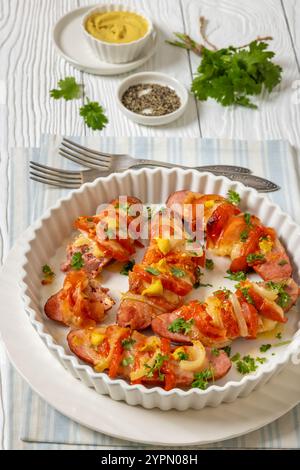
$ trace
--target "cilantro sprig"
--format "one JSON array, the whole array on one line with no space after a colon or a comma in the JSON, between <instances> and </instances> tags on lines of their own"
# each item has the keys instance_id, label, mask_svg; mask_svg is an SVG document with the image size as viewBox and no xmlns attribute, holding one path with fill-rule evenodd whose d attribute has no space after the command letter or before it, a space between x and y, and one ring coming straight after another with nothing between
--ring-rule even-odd
<instances>
[{"instance_id":1,"label":"cilantro sprig","mask_svg":"<svg viewBox=\"0 0 300 470\"><path fill-rule=\"evenodd\" d=\"M68 101L68 100L77 99L81 98L82 94L83 88L81 84L76 83L76 79L73 77L69 76L64 79L59 80L58 83L58 88L50 90L50 96L53 98L57 100L62 98Z\"/></svg>"},{"instance_id":2,"label":"cilantro sprig","mask_svg":"<svg viewBox=\"0 0 300 470\"><path fill-rule=\"evenodd\" d=\"M99 103L95 101L90 101L87 97L87 103L80 107L79 113L83 118L86 125L90 128L94 130L102 130L108 124L108 119L104 113L104 109Z\"/></svg>"}]
</instances>

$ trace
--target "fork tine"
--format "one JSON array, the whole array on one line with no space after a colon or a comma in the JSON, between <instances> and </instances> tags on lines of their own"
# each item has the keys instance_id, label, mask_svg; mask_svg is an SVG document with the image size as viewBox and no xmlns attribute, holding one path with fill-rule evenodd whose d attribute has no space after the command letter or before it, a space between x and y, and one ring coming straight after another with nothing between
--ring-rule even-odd
<instances>
[{"instance_id":1,"label":"fork tine","mask_svg":"<svg viewBox=\"0 0 300 470\"><path fill-rule=\"evenodd\" d=\"M97 162L95 160L91 160L88 158L84 158L69 151L59 149L59 154L64 157L76 163L90 168L106 170L110 167L109 166L108 164L95 163Z\"/></svg>"},{"instance_id":2,"label":"fork tine","mask_svg":"<svg viewBox=\"0 0 300 470\"><path fill-rule=\"evenodd\" d=\"M72 189L78 189L80 186L80 184L65 184L58 182L53 181L45 178L35 176L32 174L30 174L30 179L37 182L61 188Z\"/></svg>"},{"instance_id":3,"label":"fork tine","mask_svg":"<svg viewBox=\"0 0 300 470\"><path fill-rule=\"evenodd\" d=\"M76 171L70 172L63 170L52 168L45 165L39 164L35 163L37 162L30 161L30 169L37 171L45 175L49 175L66 178L64 179L69 180L71 181L69 182L76 181L81 181L81 177L80 172Z\"/></svg>"},{"instance_id":4,"label":"fork tine","mask_svg":"<svg viewBox=\"0 0 300 470\"><path fill-rule=\"evenodd\" d=\"M63 187L71 187L76 188L80 186L81 182L81 181L78 180L74 181L67 180L63 178L59 177L49 176L51 175L46 175L42 173L31 170L30 171L30 177L40 178L39 179L40 181L49 184L55 183L55 185Z\"/></svg>"},{"instance_id":5,"label":"fork tine","mask_svg":"<svg viewBox=\"0 0 300 470\"><path fill-rule=\"evenodd\" d=\"M65 141L66 142L71 145L77 150L79 148L90 153L100 156L102 156L110 158L113 156L119 156L124 154L112 154L106 153L101 151L101 152L94 150L72 141L64 137L62 141L62 145Z\"/></svg>"},{"instance_id":6,"label":"fork tine","mask_svg":"<svg viewBox=\"0 0 300 470\"><path fill-rule=\"evenodd\" d=\"M97 162L101 161L99 162L109 163L111 160L111 158L100 156L95 156L94 154L90 153L87 151L83 151L77 148L72 147L72 146L62 142L60 149L68 151L71 151L84 157L87 157Z\"/></svg>"}]
</instances>

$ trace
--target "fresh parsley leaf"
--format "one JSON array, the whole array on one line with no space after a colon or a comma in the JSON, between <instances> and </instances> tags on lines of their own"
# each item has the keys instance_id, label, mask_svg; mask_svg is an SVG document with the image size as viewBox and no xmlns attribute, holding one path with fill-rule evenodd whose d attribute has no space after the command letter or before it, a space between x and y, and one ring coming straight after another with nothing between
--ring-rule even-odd
<instances>
[{"instance_id":1,"label":"fresh parsley leaf","mask_svg":"<svg viewBox=\"0 0 300 470\"><path fill-rule=\"evenodd\" d=\"M188 354L182 351L180 351L176 353L176 355L179 360L179 361L184 360L188 360L189 357Z\"/></svg>"},{"instance_id":2,"label":"fresh parsley leaf","mask_svg":"<svg viewBox=\"0 0 300 470\"><path fill-rule=\"evenodd\" d=\"M263 254L259 253L251 253L246 256L247 263L253 263L257 261L263 261L265 258Z\"/></svg>"},{"instance_id":3,"label":"fresh parsley leaf","mask_svg":"<svg viewBox=\"0 0 300 470\"><path fill-rule=\"evenodd\" d=\"M105 127L108 122L108 118L107 118L101 105L97 102L88 100L87 104L80 107L80 116L82 116L86 125L90 128L94 130L101 130Z\"/></svg>"},{"instance_id":4,"label":"fresh parsley leaf","mask_svg":"<svg viewBox=\"0 0 300 470\"><path fill-rule=\"evenodd\" d=\"M283 259L279 261L278 264L279 266L283 266L289 263L288 262L288 261L284 259Z\"/></svg>"},{"instance_id":5,"label":"fresh parsley leaf","mask_svg":"<svg viewBox=\"0 0 300 470\"><path fill-rule=\"evenodd\" d=\"M128 277L129 271L132 271L135 264L135 260L130 260L124 264L120 272L120 274L127 275Z\"/></svg>"},{"instance_id":6,"label":"fresh parsley leaf","mask_svg":"<svg viewBox=\"0 0 300 470\"><path fill-rule=\"evenodd\" d=\"M265 352L269 350L272 346L271 344L264 344L260 346L260 352Z\"/></svg>"},{"instance_id":7,"label":"fresh parsley leaf","mask_svg":"<svg viewBox=\"0 0 300 470\"><path fill-rule=\"evenodd\" d=\"M267 360L267 358L263 357L256 357L255 360L261 364L265 363Z\"/></svg>"},{"instance_id":8,"label":"fresh parsley leaf","mask_svg":"<svg viewBox=\"0 0 300 470\"><path fill-rule=\"evenodd\" d=\"M247 231L246 229L242 231L240 235L240 240L243 242L247 241L247 240L249 236L249 234L248 229Z\"/></svg>"},{"instance_id":9,"label":"fresh parsley leaf","mask_svg":"<svg viewBox=\"0 0 300 470\"><path fill-rule=\"evenodd\" d=\"M146 267L145 270L147 272L151 274L156 276L160 274L160 271L157 269L153 267L149 266L150 267Z\"/></svg>"},{"instance_id":10,"label":"fresh parsley leaf","mask_svg":"<svg viewBox=\"0 0 300 470\"><path fill-rule=\"evenodd\" d=\"M240 290L246 300L249 304L254 304L254 300L253 299L249 293L249 288L247 287L243 287L241 288L240 289Z\"/></svg>"},{"instance_id":11,"label":"fresh parsley leaf","mask_svg":"<svg viewBox=\"0 0 300 470\"><path fill-rule=\"evenodd\" d=\"M282 339L282 333L280 332L278 332L275 337L278 339Z\"/></svg>"},{"instance_id":12,"label":"fresh parsley leaf","mask_svg":"<svg viewBox=\"0 0 300 470\"><path fill-rule=\"evenodd\" d=\"M168 331L172 332L173 333L179 333L188 334L191 329L194 323L194 319L192 318L186 321L184 318L176 318L168 327Z\"/></svg>"},{"instance_id":13,"label":"fresh parsley leaf","mask_svg":"<svg viewBox=\"0 0 300 470\"><path fill-rule=\"evenodd\" d=\"M125 367L131 364L133 364L134 360L135 359L131 356L129 356L125 358L122 361L122 365Z\"/></svg>"},{"instance_id":14,"label":"fresh parsley leaf","mask_svg":"<svg viewBox=\"0 0 300 470\"><path fill-rule=\"evenodd\" d=\"M58 88L50 90L50 96L55 99L58 99L63 98L66 100L79 99L82 95L82 85L78 84L75 79L74 77L67 77L64 79L59 80L58 84Z\"/></svg>"},{"instance_id":15,"label":"fresh parsley leaf","mask_svg":"<svg viewBox=\"0 0 300 470\"><path fill-rule=\"evenodd\" d=\"M126 339L122 340L122 345L123 349L128 350L130 350L133 345L135 344L135 342L137 341L132 338L124 338Z\"/></svg>"},{"instance_id":16,"label":"fresh parsley leaf","mask_svg":"<svg viewBox=\"0 0 300 470\"><path fill-rule=\"evenodd\" d=\"M76 270L80 270L84 265L83 257L81 252L77 252L73 254L71 261L71 267Z\"/></svg>"},{"instance_id":17,"label":"fresh parsley leaf","mask_svg":"<svg viewBox=\"0 0 300 470\"><path fill-rule=\"evenodd\" d=\"M280 66L275 64L271 60L275 54L271 51L267 51L268 45L266 42L255 40L248 45L238 48L230 46L230 47L217 50L210 50L204 47L202 49L202 59L192 84L191 89L198 100L204 101L211 97L224 106L237 105L252 108L258 108L250 99L251 96L259 95L264 88L271 92L276 85L281 81L282 70Z\"/></svg>"},{"instance_id":18,"label":"fresh parsley leaf","mask_svg":"<svg viewBox=\"0 0 300 470\"><path fill-rule=\"evenodd\" d=\"M208 385L208 381L214 377L212 369L208 368L200 372L194 374L194 380L192 383L192 387L194 388L198 388L202 390L204 390L206 389Z\"/></svg>"},{"instance_id":19,"label":"fresh parsley leaf","mask_svg":"<svg viewBox=\"0 0 300 470\"><path fill-rule=\"evenodd\" d=\"M214 263L212 259L208 259L208 257L205 261L205 266L207 270L213 270L214 268Z\"/></svg>"},{"instance_id":20,"label":"fresh parsley leaf","mask_svg":"<svg viewBox=\"0 0 300 470\"><path fill-rule=\"evenodd\" d=\"M232 190L228 190L227 195L227 200L231 203L237 205L239 204L241 200L240 196L236 191Z\"/></svg>"},{"instance_id":21,"label":"fresh parsley leaf","mask_svg":"<svg viewBox=\"0 0 300 470\"><path fill-rule=\"evenodd\" d=\"M227 272L228 276L225 276L225 278L235 281L239 282L242 281L246 280L246 276L245 272L241 271L235 272L233 272L230 270L225 271Z\"/></svg>"},{"instance_id":22,"label":"fresh parsley leaf","mask_svg":"<svg viewBox=\"0 0 300 470\"><path fill-rule=\"evenodd\" d=\"M236 362L236 367L239 373L243 374L243 375L253 372L257 369L257 366L255 362L255 358L254 358L249 355L245 356Z\"/></svg>"},{"instance_id":23,"label":"fresh parsley leaf","mask_svg":"<svg viewBox=\"0 0 300 470\"><path fill-rule=\"evenodd\" d=\"M55 275L51 268L48 264L44 264L46 265L42 266L43 278L41 282L44 285L51 284L54 279Z\"/></svg>"},{"instance_id":24,"label":"fresh parsley leaf","mask_svg":"<svg viewBox=\"0 0 300 470\"><path fill-rule=\"evenodd\" d=\"M231 357L231 361L234 362L238 361L239 360L241 356L240 357L240 353L236 353L235 355Z\"/></svg>"},{"instance_id":25,"label":"fresh parsley leaf","mask_svg":"<svg viewBox=\"0 0 300 470\"><path fill-rule=\"evenodd\" d=\"M244 219L247 225L250 226L251 226L251 214L247 212L245 212L244 215Z\"/></svg>"},{"instance_id":26,"label":"fresh parsley leaf","mask_svg":"<svg viewBox=\"0 0 300 470\"><path fill-rule=\"evenodd\" d=\"M267 288L268 288L276 292L278 296L276 300L277 304L284 309L285 308L290 304L291 298L289 294L285 291L284 286L285 288L285 283L283 282L276 282L270 281L266 283Z\"/></svg>"},{"instance_id":27,"label":"fresh parsley leaf","mask_svg":"<svg viewBox=\"0 0 300 470\"><path fill-rule=\"evenodd\" d=\"M219 349L215 348L212 348L211 350L211 354L216 357L217 357L221 354L220 353Z\"/></svg>"},{"instance_id":28,"label":"fresh parsley leaf","mask_svg":"<svg viewBox=\"0 0 300 470\"><path fill-rule=\"evenodd\" d=\"M171 270L172 275L174 275L176 277L181 278L185 276L186 274L187 273L183 270L176 267L172 267Z\"/></svg>"},{"instance_id":29,"label":"fresh parsley leaf","mask_svg":"<svg viewBox=\"0 0 300 470\"><path fill-rule=\"evenodd\" d=\"M231 353L231 348L228 344L228 346L226 346L222 348L229 358Z\"/></svg>"},{"instance_id":30,"label":"fresh parsley leaf","mask_svg":"<svg viewBox=\"0 0 300 470\"><path fill-rule=\"evenodd\" d=\"M143 366L149 369L149 370L147 374L147 377L153 377L154 373L157 372L158 374L159 380L164 380L164 375L165 374L161 373L161 369L165 361L169 360L169 356L165 355L163 355L159 353L156 358L154 363L153 366L148 366L150 365L146 364Z\"/></svg>"}]
</instances>

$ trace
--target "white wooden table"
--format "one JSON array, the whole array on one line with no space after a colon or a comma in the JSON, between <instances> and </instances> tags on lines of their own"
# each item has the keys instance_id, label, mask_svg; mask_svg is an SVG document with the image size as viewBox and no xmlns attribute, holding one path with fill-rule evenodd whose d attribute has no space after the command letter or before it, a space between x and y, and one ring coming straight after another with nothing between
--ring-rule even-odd
<instances>
[{"instance_id":1,"label":"white wooden table","mask_svg":"<svg viewBox=\"0 0 300 470\"><path fill-rule=\"evenodd\" d=\"M1 258L2 262L8 249L6 209L8 163L7 148L21 146L38 146L41 133L53 133L71 135L87 135L92 132L85 127L77 111L77 104L57 102L49 98L49 90L54 87L59 79L71 74L85 84L86 91L90 97L103 103L109 117L109 124L102 135L155 135L254 139L287 138L298 151L300 147L300 98L297 88L300 71L300 26L300 2L295 0L128 0L128 5L141 7L151 16L163 37L170 37L173 31L187 32L199 40L198 19L201 14L209 20L208 31L209 39L219 47L244 44L260 35L273 35L271 49L276 52L276 59L283 68L283 79L278 91L270 97L264 95L258 111L239 108L224 108L213 102L197 103L194 98L190 99L189 108L183 117L171 125L160 128L150 128L139 126L126 119L117 108L114 98L116 88L122 77L102 77L85 74L75 69L59 57L54 49L51 39L52 27L61 15L74 8L97 2L90 0L0 0L0 200ZM199 63L198 57L183 50L169 46L162 41L157 53L140 70L158 70L172 75L189 87L194 73Z\"/></svg>"}]
</instances>

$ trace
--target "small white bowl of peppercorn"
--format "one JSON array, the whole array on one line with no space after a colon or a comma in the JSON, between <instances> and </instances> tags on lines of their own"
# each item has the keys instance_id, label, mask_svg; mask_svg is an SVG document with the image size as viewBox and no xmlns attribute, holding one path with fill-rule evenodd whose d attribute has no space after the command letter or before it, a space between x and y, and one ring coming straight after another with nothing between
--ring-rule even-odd
<instances>
[{"instance_id":1,"label":"small white bowl of peppercorn","mask_svg":"<svg viewBox=\"0 0 300 470\"><path fill-rule=\"evenodd\" d=\"M184 85L172 77L162 73L154 72L142 72L130 76L121 82L117 91L117 101L120 109L128 118L142 125L158 126L167 124L179 118L184 112L188 103L188 92Z\"/></svg>"}]
</instances>

